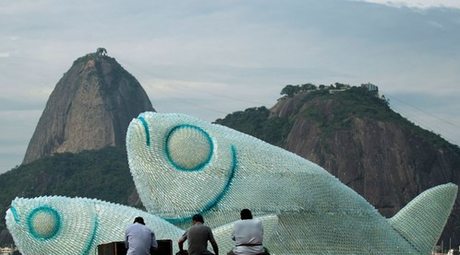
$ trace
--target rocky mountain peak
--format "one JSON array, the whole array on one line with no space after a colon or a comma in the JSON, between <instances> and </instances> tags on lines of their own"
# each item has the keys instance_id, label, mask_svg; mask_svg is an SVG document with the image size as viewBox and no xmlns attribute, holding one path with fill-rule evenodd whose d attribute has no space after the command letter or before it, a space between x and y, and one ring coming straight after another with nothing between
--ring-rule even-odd
<instances>
[{"instance_id":1,"label":"rocky mountain peak","mask_svg":"<svg viewBox=\"0 0 460 255\"><path fill-rule=\"evenodd\" d=\"M73 65L58 82L50 96L27 149L23 164L29 163L43 157L65 152L77 153L86 150L100 149L109 146L125 147L125 140L126 130L131 120L137 117L139 113L146 111L155 111L146 93L138 81L129 73L113 58L108 56L105 49L99 48L97 52L88 54L74 61Z\"/></svg>"},{"instance_id":2,"label":"rocky mountain peak","mask_svg":"<svg viewBox=\"0 0 460 255\"><path fill-rule=\"evenodd\" d=\"M460 185L460 148L448 142L438 135L419 127L392 110L388 102L365 87L351 87L340 90L315 88L290 94L282 98L269 110L261 107L233 113L215 122L252 135L281 147L321 166L362 196L384 216L390 219L419 194L432 187L450 182ZM440 240L451 241L456 247L460 242L459 225L460 213L460 196L457 196L456 204Z\"/></svg>"}]
</instances>

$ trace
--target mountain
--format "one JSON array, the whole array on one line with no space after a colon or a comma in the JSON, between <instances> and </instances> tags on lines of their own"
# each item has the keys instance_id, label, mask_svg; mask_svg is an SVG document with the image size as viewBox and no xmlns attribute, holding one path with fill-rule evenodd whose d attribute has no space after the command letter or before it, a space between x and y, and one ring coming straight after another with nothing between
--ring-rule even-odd
<instances>
[{"instance_id":1,"label":"mountain","mask_svg":"<svg viewBox=\"0 0 460 255\"><path fill-rule=\"evenodd\" d=\"M98 49L98 53L91 53L76 60L71 67L58 82L50 96L26 151L23 164L29 163L40 158L58 153L69 152L75 153L87 150L100 149L109 146L125 147L126 130L131 120L143 111L154 111L151 102L139 82L130 74L113 58L106 55L106 50L102 51Z\"/></svg>"},{"instance_id":2,"label":"mountain","mask_svg":"<svg viewBox=\"0 0 460 255\"><path fill-rule=\"evenodd\" d=\"M391 217L421 192L436 185L451 182L460 185L460 148L447 142L438 135L422 129L391 110L387 101L379 97L377 93L365 87L356 87L342 86L318 89L315 85L313 89L299 91L295 93L288 93L270 109L263 107L253 108L227 115L224 119L216 119L216 123L236 129L282 147L323 167L374 205L384 217ZM460 244L460 197L457 197L456 206L442 236L442 240L447 244L451 241L454 248Z\"/></svg>"}]
</instances>

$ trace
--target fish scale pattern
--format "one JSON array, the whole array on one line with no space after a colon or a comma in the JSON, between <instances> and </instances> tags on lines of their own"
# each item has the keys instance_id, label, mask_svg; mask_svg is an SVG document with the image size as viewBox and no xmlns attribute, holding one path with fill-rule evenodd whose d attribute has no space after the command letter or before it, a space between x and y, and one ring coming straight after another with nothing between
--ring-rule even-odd
<instances>
[{"instance_id":1,"label":"fish scale pattern","mask_svg":"<svg viewBox=\"0 0 460 255\"><path fill-rule=\"evenodd\" d=\"M183 226L195 212L204 215L208 225L221 225L237 219L241 209L250 208L255 215L276 214L280 220L275 234L267 239L265 243L273 254L429 254L425 247L432 247L438 238L452 207L457 188L455 184L441 186L439 194L427 195L434 200L444 200L445 206L437 212L430 212L434 226L426 234L426 240L416 241L407 238L406 230L419 233L420 225L425 223L410 221L411 215L401 214L400 219L391 221L381 216L373 206L355 192L319 166L294 154L250 136L225 127L205 122L183 114L161 114L146 111L131 122L127 134L127 149L130 169L139 194L148 211L164 218L178 226ZM411 214L426 214L425 209L411 210ZM419 200L426 200L425 195ZM181 155L176 160L175 155Z\"/></svg>"},{"instance_id":2,"label":"fish scale pattern","mask_svg":"<svg viewBox=\"0 0 460 255\"><path fill-rule=\"evenodd\" d=\"M154 230L157 239L168 239L173 241L173 253L177 252L179 247L175 244L185 231L161 218L147 212L130 207L89 198L73 198L58 196L46 196L34 198L16 198L12 203L6 214L6 225L21 253L25 255L96 255L98 244L124 240L124 231L133 221L135 217L140 216L144 218L147 226ZM230 250L234 244L230 237L233 226L233 222L213 229L214 236L220 247L224 250ZM267 236L271 236L278 224L278 218L275 214L258 218L263 222ZM185 227L190 227L190 222ZM184 247L187 248L187 242Z\"/></svg>"}]
</instances>

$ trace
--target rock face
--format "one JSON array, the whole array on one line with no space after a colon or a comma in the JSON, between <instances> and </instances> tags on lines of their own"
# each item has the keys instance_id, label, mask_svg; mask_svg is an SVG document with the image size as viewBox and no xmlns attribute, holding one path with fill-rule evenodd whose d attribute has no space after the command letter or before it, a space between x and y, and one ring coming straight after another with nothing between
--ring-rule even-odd
<instances>
[{"instance_id":1,"label":"rock face","mask_svg":"<svg viewBox=\"0 0 460 255\"><path fill-rule=\"evenodd\" d=\"M77 153L86 150L92 150L110 146L125 146L125 140L126 130L131 120L137 117L139 113L146 111L155 111L146 93L137 80L117 63L115 59L103 54L92 53L77 59L57 84L48 101L28 146L23 163L26 164L43 157L65 152Z\"/></svg>"},{"instance_id":2,"label":"rock face","mask_svg":"<svg viewBox=\"0 0 460 255\"><path fill-rule=\"evenodd\" d=\"M434 142L442 139L431 139L429 135L436 136L428 131L417 132L420 128L402 119L398 114L392 112L391 118L384 118L368 117L351 114L338 117L340 110L348 106L333 98L323 97L311 99L306 99L307 95L298 95L294 97L281 99L275 106L270 109L271 115L293 120L292 128L283 147L288 150L314 162L326 169L362 196L378 209L380 213L386 217L391 217L422 191L437 185L450 182L460 185L460 152L452 145ZM444 243L449 242L450 237L453 245L460 245L460 236L458 232L460 195L458 196L454 210L443 234Z\"/></svg>"}]
</instances>

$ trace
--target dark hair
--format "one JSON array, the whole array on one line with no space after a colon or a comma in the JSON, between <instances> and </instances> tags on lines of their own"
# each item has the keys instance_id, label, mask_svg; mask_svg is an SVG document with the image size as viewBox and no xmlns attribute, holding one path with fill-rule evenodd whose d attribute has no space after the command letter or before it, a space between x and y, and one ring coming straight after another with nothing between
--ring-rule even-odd
<instances>
[{"instance_id":1,"label":"dark hair","mask_svg":"<svg viewBox=\"0 0 460 255\"><path fill-rule=\"evenodd\" d=\"M240 212L241 218L242 220L249 219L253 219L253 217L251 211L248 209L244 209Z\"/></svg>"},{"instance_id":2,"label":"dark hair","mask_svg":"<svg viewBox=\"0 0 460 255\"><path fill-rule=\"evenodd\" d=\"M195 221L199 222L204 223L204 221L203 216L199 214L195 214L192 219L194 221Z\"/></svg>"},{"instance_id":3,"label":"dark hair","mask_svg":"<svg viewBox=\"0 0 460 255\"><path fill-rule=\"evenodd\" d=\"M134 223L139 223L143 225L145 225L144 219L141 217L136 217L134 221Z\"/></svg>"}]
</instances>

